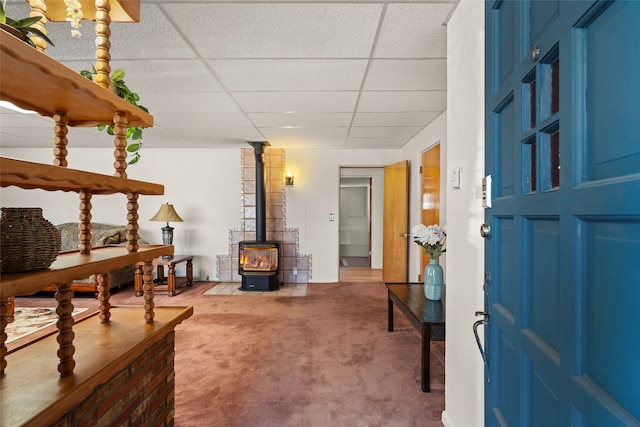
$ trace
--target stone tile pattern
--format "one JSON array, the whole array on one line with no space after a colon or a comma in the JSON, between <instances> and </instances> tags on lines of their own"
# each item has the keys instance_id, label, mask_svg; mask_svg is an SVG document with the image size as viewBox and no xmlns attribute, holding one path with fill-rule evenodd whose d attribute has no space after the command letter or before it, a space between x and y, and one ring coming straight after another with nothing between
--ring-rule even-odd
<instances>
[{"instance_id":1,"label":"stone tile pattern","mask_svg":"<svg viewBox=\"0 0 640 427\"><path fill-rule=\"evenodd\" d=\"M311 255L299 255L299 230L286 228L285 153L283 149L265 147L265 157L266 223L266 240L280 242L279 277L279 282L283 284L307 284L311 276ZM219 280L225 282L240 282L242 277L238 272L238 245L241 240L256 240L256 176L254 148L241 149L241 171L242 175L241 204L241 227L237 229L230 229L228 235L229 253L216 256L216 267ZM297 269L297 276L292 273Z\"/></svg>"}]
</instances>

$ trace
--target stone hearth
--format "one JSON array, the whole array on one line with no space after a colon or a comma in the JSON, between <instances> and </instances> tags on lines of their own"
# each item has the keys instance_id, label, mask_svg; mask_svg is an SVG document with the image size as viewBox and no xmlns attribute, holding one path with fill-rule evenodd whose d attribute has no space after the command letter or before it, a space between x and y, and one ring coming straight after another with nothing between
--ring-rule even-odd
<instances>
[{"instance_id":1,"label":"stone hearth","mask_svg":"<svg viewBox=\"0 0 640 427\"><path fill-rule=\"evenodd\" d=\"M285 284L307 284L311 276L311 255L299 255L299 230L286 228L285 153L283 149L265 148L266 227L266 240L280 242L280 261L279 282ZM219 280L225 282L240 282L243 278L238 272L238 245L240 241L256 240L256 175L254 148L241 149L241 169L242 177L241 200L241 227L237 229L230 229L228 236L228 253L216 256L216 267ZM297 270L297 275L292 274Z\"/></svg>"}]
</instances>

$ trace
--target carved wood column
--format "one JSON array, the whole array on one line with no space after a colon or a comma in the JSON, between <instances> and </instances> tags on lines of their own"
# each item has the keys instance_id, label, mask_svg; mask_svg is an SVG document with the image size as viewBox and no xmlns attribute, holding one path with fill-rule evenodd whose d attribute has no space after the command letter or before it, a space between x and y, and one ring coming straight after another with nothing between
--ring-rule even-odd
<instances>
[{"instance_id":1,"label":"carved wood column","mask_svg":"<svg viewBox=\"0 0 640 427\"><path fill-rule=\"evenodd\" d=\"M68 119L65 112L58 112L52 116L55 122L54 131L55 135L54 140L54 156L55 158L53 164L56 166L68 167L68 163L66 158L68 153L67 148L68 141L67 137L68 131L67 125Z\"/></svg>"},{"instance_id":2,"label":"carved wood column","mask_svg":"<svg viewBox=\"0 0 640 427\"><path fill-rule=\"evenodd\" d=\"M138 212L139 205L138 204L138 193L128 193L127 196L128 201L127 206L127 237L126 235L127 243L127 248L128 252L137 252L139 248L138 239L139 241L139 236L138 232L139 228L138 221L139 217Z\"/></svg>"},{"instance_id":3,"label":"carved wood column","mask_svg":"<svg viewBox=\"0 0 640 427\"><path fill-rule=\"evenodd\" d=\"M92 193L88 190L82 190L79 192L80 200L80 207L78 231L79 231L79 237L78 250L83 254L88 254L91 250L91 217L92 219L91 210L92 207L91 202Z\"/></svg>"},{"instance_id":4,"label":"carved wood column","mask_svg":"<svg viewBox=\"0 0 640 427\"><path fill-rule=\"evenodd\" d=\"M111 306L109 301L110 299L110 289L109 278L108 274L96 274L96 280L98 296L97 296L99 303L99 316L102 323L108 323L110 320L110 310Z\"/></svg>"},{"instance_id":5,"label":"carved wood column","mask_svg":"<svg viewBox=\"0 0 640 427\"><path fill-rule=\"evenodd\" d=\"M73 343L74 335L73 329L74 320L72 316L74 308L71 301L73 294L71 287L71 282L57 285L58 289L54 297L58 303L56 311L58 315L58 320L56 324L58 329L58 340L59 345L58 354L59 359L58 370L61 377L68 376L72 374L75 367L75 361L73 357L75 350Z\"/></svg>"},{"instance_id":6,"label":"carved wood column","mask_svg":"<svg viewBox=\"0 0 640 427\"><path fill-rule=\"evenodd\" d=\"M126 150L127 144L126 136L127 132L127 125L128 121L124 113L116 112L114 116L114 147L115 145L114 155L115 159L114 164L115 171L114 176L125 178L127 178L126 170L127 166L126 159L127 154Z\"/></svg>"},{"instance_id":7,"label":"carved wood column","mask_svg":"<svg viewBox=\"0 0 640 427\"><path fill-rule=\"evenodd\" d=\"M42 33L47 34L46 27L47 18L45 16L47 9L45 1L41 0L27 0L31 8L30 17L39 16L42 18L33 24L32 25L34 28L39 29ZM45 51L47 44L44 40L32 34L31 39L35 45L37 50L43 52Z\"/></svg>"},{"instance_id":8,"label":"carved wood column","mask_svg":"<svg viewBox=\"0 0 640 427\"><path fill-rule=\"evenodd\" d=\"M153 269L152 260L144 263L142 267L143 273L143 287L144 309L145 313L144 316L146 323L153 323L154 319L154 294L153 273Z\"/></svg>"},{"instance_id":9,"label":"carved wood column","mask_svg":"<svg viewBox=\"0 0 640 427\"><path fill-rule=\"evenodd\" d=\"M96 36L95 42L96 46L96 63L95 67L97 73L95 77L95 82L100 86L108 89L111 82L110 77L111 68L110 67L110 58L111 60L110 49L111 46L110 39L111 32L110 27L111 20L110 15L110 5L109 0L95 0L96 12L95 16L96 24L95 28Z\"/></svg>"}]
</instances>

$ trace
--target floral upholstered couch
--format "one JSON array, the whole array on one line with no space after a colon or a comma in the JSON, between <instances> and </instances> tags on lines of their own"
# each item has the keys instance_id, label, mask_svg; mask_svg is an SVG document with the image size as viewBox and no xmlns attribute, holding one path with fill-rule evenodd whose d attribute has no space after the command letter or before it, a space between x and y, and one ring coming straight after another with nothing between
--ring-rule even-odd
<instances>
[{"instance_id":1,"label":"floral upholstered couch","mask_svg":"<svg viewBox=\"0 0 640 427\"><path fill-rule=\"evenodd\" d=\"M97 223L91 223L91 244L92 248L113 244L126 243L126 237L127 233L126 226ZM78 222L70 222L56 225L56 228L60 231L61 237L61 252L78 249L79 237ZM108 271L110 289L119 288L123 285L133 283L134 279L134 266L128 266L121 268ZM95 274L85 279L72 281L71 289L75 292L93 292L97 295L97 289L96 276ZM42 290L56 291L56 286L50 286ZM142 244L146 242L138 240Z\"/></svg>"}]
</instances>

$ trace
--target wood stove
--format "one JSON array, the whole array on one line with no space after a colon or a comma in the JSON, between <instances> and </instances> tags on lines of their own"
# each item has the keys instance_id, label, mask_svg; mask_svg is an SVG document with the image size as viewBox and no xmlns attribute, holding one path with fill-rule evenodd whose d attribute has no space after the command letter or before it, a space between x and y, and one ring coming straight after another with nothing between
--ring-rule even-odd
<instances>
[{"instance_id":1,"label":"wood stove","mask_svg":"<svg viewBox=\"0 0 640 427\"><path fill-rule=\"evenodd\" d=\"M279 267L279 242L266 240L266 197L264 173L264 147L270 145L267 141L249 142L254 148L256 164L256 241L239 241L239 273L242 277L242 284L240 289L246 291L271 291L279 289L278 279Z\"/></svg>"},{"instance_id":2,"label":"wood stove","mask_svg":"<svg viewBox=\"0 0 640 427\"><path fill-rule=\"evenodd\" d=\"M278 289L279 255L279 243L271 241L260 242L256 241L241 241L239 244L239 274L242 275L242 290L256 290L269 291Z\"/></svg>"}]
</instances>

